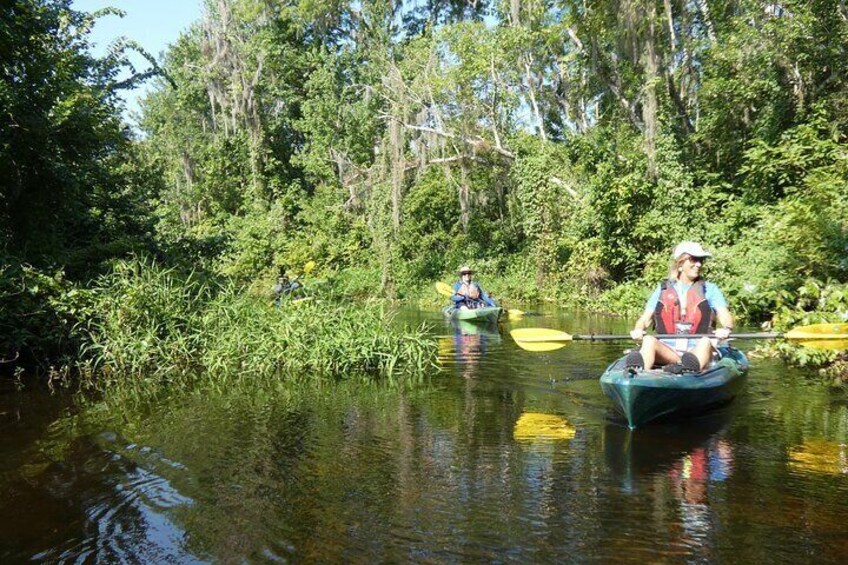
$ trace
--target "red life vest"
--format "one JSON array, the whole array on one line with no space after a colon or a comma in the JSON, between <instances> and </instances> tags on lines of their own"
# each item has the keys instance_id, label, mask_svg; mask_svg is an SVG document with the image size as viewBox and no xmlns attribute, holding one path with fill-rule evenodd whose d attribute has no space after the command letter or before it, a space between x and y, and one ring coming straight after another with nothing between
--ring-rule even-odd
<instances>
[{"instance_id":1,"label":"red life vest","mask_svg":"<svg viewBox=\"0 0 848 565\"><path fill-rule=\"evenodd\" d=\"M660 296L653 317L657 332L661 334L677 334L677 323L682 322L690 325L689 334L700 334L709 333L715 322L715 314L706 299L705 292L705 282L701 280L696 281L687 291L685 312L683 312L677 292L674 288L674 281L670 279L662 282L660 286Z\"/></svg>"},{"instance_id":2,"label":"red life vest","mask_svg":"<svg viewBox=\"0 0 848 565\"><path fill-rule=\"evenodd\" d=\"M480 298L480 292L479 287L473 282L469 284L461 283L460 288L456 292L456 294L463 296L469 299L475 300Z\"/></svg>"}]
</instances>

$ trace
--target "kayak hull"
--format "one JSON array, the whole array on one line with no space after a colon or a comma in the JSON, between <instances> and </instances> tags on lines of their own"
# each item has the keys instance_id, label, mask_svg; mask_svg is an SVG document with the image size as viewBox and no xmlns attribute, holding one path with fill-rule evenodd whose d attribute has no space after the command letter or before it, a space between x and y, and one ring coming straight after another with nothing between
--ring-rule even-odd
<instances>
[{"instance_id":1,"label":"kayak hull","mask_svg":"<svg viewBox=\"0 0 848 565\"><path fill-rule=\"evenodd\" d=\"M746 357L741 351L728 347L720 348L722 356L700 373L687 373L680 375L664 373L660 369L644 370L632 374L624 367L625 357L621 358L609 366L599 380L603 393L612 400L618 410L627 420L630 429L634 429L654 420L699 413L711 407L729 402L736 396L743 386L749 365Z\"/></svg>"},{"instance_id":2,"label":"kayak hull","mask_svg":"<svg viewBox=\"0 0 848 565\"><path fill-rule=\"evenodd\" d=\"M483 323L496 323L498 319L503 311L501 307L484 307L472 309L460 309L450 306L443 310L444 315L449 319L457 321L465 321Z\"/></svg>"}]
</instances>

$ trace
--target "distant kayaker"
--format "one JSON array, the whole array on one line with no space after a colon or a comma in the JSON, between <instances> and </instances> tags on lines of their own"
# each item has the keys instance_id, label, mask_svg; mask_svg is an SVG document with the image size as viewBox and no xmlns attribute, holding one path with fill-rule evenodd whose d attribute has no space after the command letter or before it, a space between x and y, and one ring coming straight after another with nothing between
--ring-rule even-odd
<instances>
[{"instance_id":1,"label":"distant kayaker","mask_svg":"<svg viewBox=\"0 0 848 565\"><path fill-rule=\"evenodd\" d=\"M486 306L495 307L497 306L496 302L485 293L478 283L472 281L473 270L467 266L462 266L459 271L460 280L454 284L453 289L454 293L451 298L456 308L465 309L473 309Z\"/></svg>"},{"instance_id":2,"label":"distant kayaker","mask_svg":"<svg viewBox=\"0 0 848 565\"><path fill-rule=\"evenodd\" d=\"M275 299L275 305L279 307L283 298L289 295L300 287L300 285L296 279L291 282L286 274L280 274L277 283L274 287Z\"/></svg>"},{"instance_id":3,"label":"distant kayaker","mask_svg":"<svg viewBox=\"0 0 848 565\"><path fill-rule=\"evenodd\" d=\"M627 367L638 369L662 365L665 372L677 374L685 372L699 372L711 362L715 349L714 341L707 337L660 340L644 332L653 323L658 334L704 334L712 332L719 341L729 337L734 324L725 296L715 284L703 280L700 275L704 263L710 255L698 242L684 241L674 248L668 278L661 282L647 301L643 315L637 320L631 333L633 339L642 342L639 350L629 353L625 362ZM716 320L721 326L713 332Z\"/></svg>"}]
</instances>

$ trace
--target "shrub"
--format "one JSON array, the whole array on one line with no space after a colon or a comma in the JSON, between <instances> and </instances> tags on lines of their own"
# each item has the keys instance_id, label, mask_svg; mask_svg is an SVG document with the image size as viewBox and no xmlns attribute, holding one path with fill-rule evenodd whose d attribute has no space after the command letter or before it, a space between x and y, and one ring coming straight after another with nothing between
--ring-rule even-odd
<instances>
[{"instance_id":1,"label":"shrub","mask_svg":"<svg viewBox=\"0 0 848 565\"><path fill-rule=\"evenodd\" d=\"M246 380L343 378L354 374L386 377L419 376L435 364L435 343L421 330L402 331L391 326L391 314L379 305L352 307L314 300L284 302L280 309L269 305L267 301L243 293L241 287L203 282L194 274L183 275L145 260L118 263L112 273L102 278L96 288L96 313L84 326L81 356L85 386L101 390L117 389L137 394L168 385L186 387L203 383L218 388Z\"/></svg>"}]
</instances>

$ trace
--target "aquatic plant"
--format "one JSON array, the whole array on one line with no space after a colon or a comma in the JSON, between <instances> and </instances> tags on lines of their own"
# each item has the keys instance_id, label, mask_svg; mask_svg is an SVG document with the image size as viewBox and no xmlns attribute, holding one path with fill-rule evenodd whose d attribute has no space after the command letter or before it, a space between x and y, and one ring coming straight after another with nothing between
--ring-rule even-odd
<instances>
[{"instance_id":1,"label":"aquatic plant","mask_svg":"<svg viewBox=\"0 0 848 565\"><path fill-rule=\"evenodd\" d=\"M194 274L183 275L144 259L118 263L112 273L100 280L96 293L95 315L80 329L83 339L80 365L84 386L106 391L115 387L141 391L162 386L188 386L204 383L218 389L239 382L267 379L304 379L343 378L352 375L393 378L420 376L435 364L436 345L423 329L406 330L392 326L392 314L382 305L353 306L315 300L286 302L279 309L263 299L242 292L238 286L205 282Z\"/></svg>"}]
</instances>

